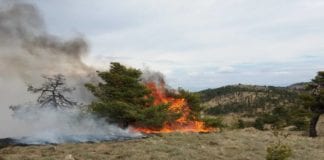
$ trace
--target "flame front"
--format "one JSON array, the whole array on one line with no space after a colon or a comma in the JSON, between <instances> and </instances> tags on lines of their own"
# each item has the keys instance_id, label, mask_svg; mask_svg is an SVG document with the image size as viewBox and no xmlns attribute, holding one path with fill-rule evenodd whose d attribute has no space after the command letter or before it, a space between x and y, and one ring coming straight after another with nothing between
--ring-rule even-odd
<instances>
[{"instance_id":1,"label":"flame front","mask_svg":"<svg viewBox=\"0 0 324 160\"><path fill-rule=\"evenodd\" d=\"M165 104L170 104L169 108L168 109L173 112L177 113L181 113L181 117L176 120L177 121L165 123L161 129L156 130L147 128L139 127L135 127L135 130L140 132L147 133L160 133L181 132L209 132L214 130L214 128L210 128L205 126L204 122L196 120L193 120L189 119L190 112L190 108L185 98L178 98L168 97L166 93L166 90L164 84L157 85L156 83L152 82L146 84L147 87L152 91L152 95L154 98L154 105Z\"/></svg>"}]
</instances>

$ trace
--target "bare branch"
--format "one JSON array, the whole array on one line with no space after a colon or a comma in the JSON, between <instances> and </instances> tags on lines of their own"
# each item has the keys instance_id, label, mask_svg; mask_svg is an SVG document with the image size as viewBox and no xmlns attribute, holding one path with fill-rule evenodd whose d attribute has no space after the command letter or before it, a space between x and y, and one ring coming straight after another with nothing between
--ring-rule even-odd
<instances>
[{"instance_id":1,"label":"bare branch","mask_svg":"<svg viewBox=\"0 0 324 160\"><path fill-rule=\"evenodd\" d=\"M45 83L42 86L38 88L31 85L28 85L28 91L34 93L40 93L40 95L37 100L37 102L41 104L42 107L51 106L55 107L56 109L65 108L70 108L76 105L77 103L66 98L63 93L70 93L76 89L65 86L65 81L66 81L65 77L61 74L57 74L59 75L50 76L44 75L41 76L45 79Z\"/></svg>"}]
</instances>

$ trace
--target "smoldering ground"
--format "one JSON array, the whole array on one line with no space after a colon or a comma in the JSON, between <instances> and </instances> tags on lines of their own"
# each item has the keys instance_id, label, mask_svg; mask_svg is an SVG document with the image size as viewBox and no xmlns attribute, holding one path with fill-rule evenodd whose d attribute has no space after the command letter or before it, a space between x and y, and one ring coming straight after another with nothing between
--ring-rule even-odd
<instances>
[{"instance_id":1,"label":"smoldering ground","mask_svg":"<svg viewBox=\"0 0 324 160\"><path fill-rule=\"evenodd\" d=\"M85 120L76 123L75 119L79 113L74 112L63 114L48 110L35 113L27 112L18 113L26 117L38 116L39 119L30 120L13 118L12 111L8 109L10 105L23 104L27 102L31 103L36 101L36 95L32 95L28 93L26 84L40 85L42 81L41 75L49 75L62 74L66 76L67 84L77 88L71 98L80 103L89 103L93 98L91 94L84 88L84 83L94 80L96 80L94 69L89 67L82 62L83 57L87 56L88 46L86 40L80 35L67 40L50 34L46 30L44 22L37 8L33 5L19 1L14 1L0 1L0 138L7 137L28 136L39 135L41 131L52 134L57 132L61 133L72 134L73 131L81 133L88 134L85 128L93 126L91 133L98 132L108 132L111 134L124 134L129 133L124 130L122 131L116 127L103 125L102 121L91 115L86 117ZM96 123L100 124L101 130Z\"/></svg>"},{"instance_id":2,"label":"smoldering ground","mask_svg":"<svg viewBox=\"0 0 324 160\"><path fill-rule=\"evenodd\" d=\"M26 126L24 132L20 139L16 140L16 143L29 144L36 144L55 143L53 144L72 142L96 142L108 140L114 140L134 138L142 136L138 133L135 133L128 129L122 129L114 125L108 125L105 120L106 119L99 118L87 112L83 112L79 109L61 110L56 110L49 108L43 108L35 110L31 110L25 106L25 108L18 110L14 115L15 118L18 119L19 124L23 124ZM34 105L29 107L35 107Z\"/></svg>"}]
</instances>

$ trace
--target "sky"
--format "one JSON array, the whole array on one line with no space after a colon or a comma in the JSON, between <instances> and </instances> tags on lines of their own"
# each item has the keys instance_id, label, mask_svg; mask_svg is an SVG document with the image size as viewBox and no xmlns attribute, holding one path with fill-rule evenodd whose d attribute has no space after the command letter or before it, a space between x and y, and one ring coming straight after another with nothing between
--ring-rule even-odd
<instances>
[{"instance_id":1,"label":"sky","mask_svg":"<svg viewBox=\"0 0 324 160\"><path fill-rule=\"evenodd\" d=\"M142 69L148 68L154 71L159 71L164 74L168 83L173 87L181 87L194 91L226 85L242 83L247 84L286 86L298 82L308 81L314 77L319 70L324 70L324 0L318 0L185 0L106 0L102 1L86 0L22 0L36 5L44 17L46 26L50 33L66 38L83 35L90 46L89 55L83 59L86 63L99 69L108 69L110 61L117 61L129 66Z\"/></svg>"}]
</instances>

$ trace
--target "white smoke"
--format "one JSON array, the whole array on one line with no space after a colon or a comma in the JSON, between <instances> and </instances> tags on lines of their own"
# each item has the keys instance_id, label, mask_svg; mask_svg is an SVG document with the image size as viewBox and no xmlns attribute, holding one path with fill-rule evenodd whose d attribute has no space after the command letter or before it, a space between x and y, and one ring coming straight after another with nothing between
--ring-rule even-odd
<instances>
[{"instance_id":1,"label":"white smoke","mask_svg":"<svg viewBox=\"0 0 324 160\"><path fill-rule=\"evenodd\" d=\"M175 89L174 89L170 86L169 86L165 79L165 77L162 72L150 70L149 68L145 68L140 78L142 83L144 83L144 84L153 82L158 86L156 87L161 87L169 92L175 93L179 92Z\"/></svg>"},{"instance_id":2,"label":"white smoke","mask_svg":"<svg viewBox=\"0 0 324 160\"><path fill-rule=\"evenodd\" d=\"M141 134L133 132L132 129L122 129L115 125L107 124L105 120L97 117L89 113L76 108L67 110L60 110L52 109L49 107L45 108L41 108L33 105L29 106L25 105L16 111L14 115L16 123L25 126L23 134L18 134L14 137L18 138L18 143L29 144L61 143L72 142L95 142L107 140L125 139L139 137L141 136Z\"/></svg>"},{"instance_id":3,"label":"white smoke","mask_svg":"<svg viewBox=\"0 0 324 160\"><path fill-rule=\"evenodd\" d=\"M160 85L164 85L166 84L164 75L160 72L156 71L153 71L148 68L145 68L141 76L141 81L144 82L142 83L153 82Z\"/></svg>"}]
</instances>

